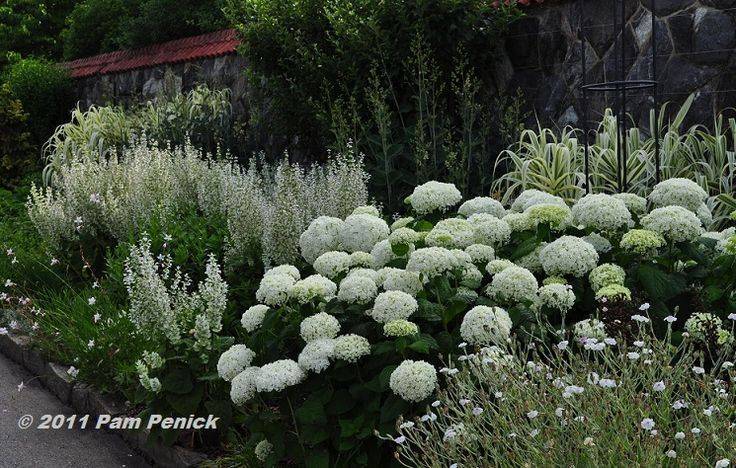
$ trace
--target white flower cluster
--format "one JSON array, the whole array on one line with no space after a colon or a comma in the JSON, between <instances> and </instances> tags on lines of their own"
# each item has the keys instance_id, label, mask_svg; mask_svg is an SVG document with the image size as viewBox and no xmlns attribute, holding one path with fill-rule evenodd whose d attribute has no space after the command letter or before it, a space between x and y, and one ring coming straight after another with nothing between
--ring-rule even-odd
<instances>
[{"instance_id":1,"label":"white flower cluster","mask_svg":"<svg viewBox=\"0 0 736 468\"><path fill-rule=\"evenodd\" d=\"M618 285L623 285L626 277L625 271L619 266L611 263L607 263L598 266L591 271L589 275L589 281L594 292L598 292L601 288L615 284Z\"/></svg>"},{"instance_id":2,"label":"white flower cluster","mask_svg":"<svg viewBox=\"0 0 736 468\"><path fill-rule=\"evenodd\" d=\"M219 359L217 364L217 368L219 376L226 381L230 381L242 371L249 367L256 354L246 346L241 344L235 344L222 354Z\"/></svg>"},{"instance_id":3,"label":"white flower cluster","mask_svg":"<svg viewBox=\"0 0 736 468\"><path fill-rule=\"evenodd\" d=\"M534 189L529 189L523 191L514 201L511 206L511 210L521 213L525 211L532 206L543 204L554 204L562 206L567 206L565 202L562 198Z\"/></svg>"},{"instance_id":4,"label":"white flower cluster","mask_svg":"<svg viewBox=\"0 0 736 468\"><path fill-rule=\"evenodd\" d=\"M463 339L469 343L476 345L504 344L509 339L511 330L513 324L507 312L503 309L499 307L476 306L466 313L461 324L460 333Z\"/></svg>"},{"instance_id":5,"label":"white flower cluster","mask_svg":"<svg viewBox=\"0 0 736 468\"><path fill-rule=\"evenodd\" d=\"M595 268L599 260L599 256L594 247L580 238L572 236L562 236L544 247L540 253L540 259L542 266L547 274L553 276L562 276L571 275L577 277L582 277L594 268Z\"/></svg>"},{"instance_id":6,"label":"white flower cluster","mask_svg":"<svg viewBox=\"0 0 736 468\"><path fill-rule=\"evenodd\" d=\"M637 215L641 215L647 213L647 200L641 196L631 193L618 193L612 195L612 197L621 201L622 201L631 214Z\"/></svg>"},{"instance_id":7,"label":"white flower cluster","mask_svg":"<svg viewBox=\"0 0 736 468\"><path fill-rule=\"evenodd\" d=\"M663 181L657 184L649 195L649 199L655 207L663 207L672 205L681 206L692 212L696 212L708 197L707 192L701 188L698 184L688 179L680 178L673 178Z\"/></svg>"},{"instance_id":8,"label":"white flower cluster","mask_svg":"<svg viewBox=\"0 0 736 468\"><path fill-rule=\"evenodd\" d=\"M524 268L515 265L507 267L495 274L491 282L486 291L490 297L494 297L503 303L510 304L533 300L536 296L537 291L539 287L537 280L531 272Z\"/></svg>"},{"instance_id":9,"label":"white flower cluster","mask_svg":"<svg viewBox=\"0 0 736 468\"><path fill-rule=\"evenodd\" d=\"M419 214L426 214L435 211L445 211L458 203L462 200L462 196L458 189L452 184L434 181L430 181L422 185L416 187L408 199L414 211Z\"/></svg>"},{"instance_id":10,"label":"white flower cluster","mask_svg":"<svg viewBox=\"0 0 736 468\"><path fill-rule=\"evenodd\" d=\"M289 299L289 292L296 282L295 278L289 274L276 272L272 273L268 272L262 279L256 294L256 299L260 302L272 306L278 306L283 304Z\"/></svg>"},{"instance_id":11,"label":"white flower cluster","mask_svg":"<svg viewBox=\"0 0 736 468\"><path fill-rule=\"evenodd\" d=\"M262 324L269 307L263 304L259 304L251 307L244 312L241 317L241 324L248 333L251 333L259 328Z\"/></svg>"},{"instance_id":12,"label":"white flower cluster","mask_svg":"<svg viewBox=\"0 0 736 468\"><path fill-rule=\"evenodd\" d=\"M301 304L305 304L314 301L328 301L334 297L337 291L337 285L326 277L316 274L296 282L289 290L289 297L294 299Z\"/></svg>"},{"instance_id":13,"label":"white flower cluster","mask_svg":"<svg viewBox=\"0 0 736 468\"><path fill-rule=\"evenodd\" d=\"M453 270L457 269L460 265L456 257L451 251L441 247L428 247L415 250L410 256L406 268L409 271L415 271L427 278L432 278Z\"/></svg>"},{"instance_id":14,"label":"white flower cluster","mask_svg":"<svg viewBox=\"0 0 736 468\"><path fill-rule=\"evenodd\" d=\"M347 334L337 337L334 341L334 357L337 359L343 360L350 363L355 363L361 358L370 354L371 350L370 343L364 337L354 334Z\"/></svg>"},{"instance_id":15,"label":"white flower cluster","mask_svg":"<svg viewBox=\"0 0 736 468\"><path fill-rule=\"evenodd\" d=\"M347 272L352 265L352 259L349 253L339 251L332 251L321 254L313 263L313 266L316 272L321 275L333 279L339 275Z\"/></svg>"},{"instance_id":16,"label":"white flower cluster","mask_svg":"<svg viewBox=\"0 0 736 468\"><path fill-rule=\"evenodd\" d=\"M434 391L437 384L437 373L434 367L430 364L424 361L404 360L391 374L389 380L389 386L394 393L405 400L412 402L419 402L431 396Z\"/></svg>"},{"instance_id":17,"label":"white flower cluster","mask_svg":"<svg viewBox=\"0 0 736 468\"><path fill-rule=\"evenodd\" d=\"M570 285L564 284L555 283L551 284L547 284L540 287L538 292L539 296L540 304L554 310L562 312L568 312L574 306L576 299L575 293Z\"/></svg>"},{"instance_id":18,"label":"white flower cluster","mask_svg":"<svg viewBox=\"0 0 736 468\"><path fill-rule=\"evenodd\" d=\"M335 338L339 332L341 327L339 321L333 316L324 312L321 312L303 319L300 325L300 335L304 341L308 343L315 340L326 338Z\"/></svg>"},{"instance_id":19,"label":"white flower cluster","mask_svg":"<svg viewBox=\"0 0 736 468\"><path fill-rule=\"evenodd\" d=\"M378 274L381 279L381 285L385 291L401 291L414 296L424 288L424 287L418 272L387 267L379 270Z\"/></svg>"},{"instance_id":20,"label":"white flower cluster","mask_svg":"<svg viewBox=\"0 0 736 468\"><path fill-rule=\"evenodd\" d=\"M458 214L459 214L467 218L474 214L483 213L491 215L498 218L502 218L506 214L506 210L499 201L489 197L476 197L465 202L458 208Z\"/></svg>"},{"instance_id":21,"label":"white flower cluster","mask_svg":"<svg viewBox=\"0 0 736 468\"><path fill-rule=\"evenodd\" d=\"M311 222L306 230L300 235L299 244L302 255L307 262L312 263L322 254L328 252L338 250L340 246L339 234L343 224L343 220L338 218L324 216L320 216Z\"/></svg>"},{"instance_id":22,"label":"white flower cluster","mask_svg":"<svg viewBox=\"0 0 736 468\"><path fill-rule=\"evenodd\" d=\"M409 294L401 291L394 290L383 292L376 297L373 308L369 314L376 322L385 323L400 319L406 319L412 315L418 308L418 304L415 298Z\"/></svg>"},{"instance_id":23,"label":"white flower cluster","mask_svg":"<svg viewBox=\"0 0 736 468\"><path fill-rule=\"evenodd\" d=\"M378 288L374 280L369 277L358 274L351 274L340 282L338 296L337 296L340 301L350 304L365 304L374 299L378 292Z\"/></svg>"},{"instance_id":24,"label":"white flower cluster","mask_svg":"<svg viewBox=\"0 0 736 468\"><path fill-rule=\"evenodd\" d=\"M503 219L499 219L489 214L481 213L471 215L468 221L474 232L474 237L475 243L497 247L507 244L510 239L512 228L506 220L508 216Z\"/></svg>"},{"instance_id":25,"label":"white flower cluster","mask_svg":"<svg viewBox=\"0 0 736 468\"><path fill-rule=\"evenodd\" d=\"M606 331L604 323L596 319L586 319L576 323L573 328L573 332L575 336L579 341L584 342L588 339L595 339L599 341L604 341L607 337Z\"/></svg>"},{"instance_id":26,"label":"white flower cluster","mask_svg":"<svg viewBox=\"0 0 736 468\"><path fill-rule=\"evenodd\" d=\"M700 221L694 213L680 206L673 205L655 209L641 219L642 226L648 230L656 232L671 242L688 242L697 239L704 231Z\"/></svg>"},{"instance_id":27,"label":"white flower cluster","mask_svg":"<svg viewBox=\"0 0 736 468\"><path fill-rule=\"evenodd\" d=\"M485 265L489 262L495 259L495 252L494 248L488 245L478 244L472 244L465 249L465 252L469 255L471 259L474 264L481 264Z\"/></svg>"},{"instance_id":28,"label":"white flower cluster","mask_svg":"<svg viewBox=\"0 0 736 468\"><path fill-rule=\"evenodd\" d=\"M632 221L631 215L624 202L610 195L604 194L592 194L587 195L576 202L572 208L572 215L575 223L582 226L600 231L606 232L615 231L627 227Z\"/></svg>"},{"instance_id":29,"label":"white flower cluster","mask_svg":"<svg viewBox=\"0 0 736 468\"><path fill-rule=\"evenodd\" d=\"M475 232L472 225L466 220L458 218L448 218L438 222L428 234L425 238L426 245L439 247L464 249L474 242Z\"/></svg>"},{"instance_id":30,"label":"white flower cluster","mask_svg":"<svg viewBox=\"0 0 736 468\"><path fill-rule=\"evenodd\" d=\"M390 228L384 220L376 216L368 214L354 214L347 217L344 221L339 232L339 236L341 248L349 252L370 252L377 242L387 239L390 233Z\"/></svg>"}]
</instances>

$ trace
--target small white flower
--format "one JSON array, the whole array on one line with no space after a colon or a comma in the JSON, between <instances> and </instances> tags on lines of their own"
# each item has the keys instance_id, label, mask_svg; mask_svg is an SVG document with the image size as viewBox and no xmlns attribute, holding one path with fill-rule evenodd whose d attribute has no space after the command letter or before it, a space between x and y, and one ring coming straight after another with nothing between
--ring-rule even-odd
<instances>
[{"instance_id":1,"label":"small white flower","mask_svg":"<svg viewBox=\"0 0 736 468\"><path fill-rule=\"evenodd\" d=\"M499 399L503 397L503 393L499 391L497 391L494 393L494 397L497 399Z\"/></svg>"},{"instance_id":2,"label":"small white flower","mask_svg":"<svg viewBox=\"0 0 736 468\"><path fill-rule=\"evenodd\" d=\"M439 400L434 401L431 405L431 406L437 408L435 407L439 407L441 403Z\"/></svg>"},{"instance_id":3,"label":"small white flower","mask_svg":"<svg viewBox=\"0 0 736 468\"><path fill-rule=\"evenodd\" d=\"M723 368L725 369L729 369L733 367L734 365L734 363L730 361L724 361L722 365Z\"/></svg>"},{"instance_id":4,"label":"small white flower","mask_svg":"<svg viewBox=\"0 0 736 468\"><path fill-rule=\"evenodd\" d=\"M93 317L93 321L94 323L98 323L101 319L101 315L100 313L96 313Z\"/></svg>"},{"instance_id":5,"label":"small white flower","mask_svg":"<svg viewBox=\"0 0 736 468\"><path fill-rule=\"evenodd\" d=\"M91 306L95 304L96 303L96 299L95 297L92 297L88 298L88 304Z\"/></svg>"},{"instance_id":6,"label":"small white flower","mask_svg":"<svg viewBox=\"0 0 736 468\"><path fill-rule=\"evenodd\" d=\"M676 440L683 440L685 437L685 433L680 431L676 433L675 436L674 436Z\"/></svg>"},{"instance_id":7,"label":"small white flower","mask_svg":"<svg viewBox=\"0 0 736 468\"><path fill-rule=\"evenodd\" d=\"M477 416L483 413L483 408L478 407L474 407L472 411L473 415Z\"/></svg>"},{"instance_id":8,"label":"small white flower","mask_svg":"<svg viewBox=\"0 0 736 468\"><path fill-rule=\"evenodd\" d=\"M640 426L645 430L650 431L655 427L655 422L650 418L645 418L640 422Z\"/></svg>"},{"instance_id":9,"label":"small white flower","mask_svg":"<svg viewBox=\"0 0 736 468\"><path fill-rule=\"evenodd\" d=\"M665 383L662 381L658 381L653 384L653 390L659 392L660 392L664 391L665 387Z\"/></svg>"},{"instance_id":10,"label":"small white flower","mask_svg":"<svg viewBox=\"0 0 736 468\"><path fill-rule=\"evenodd\" d=\"M612 338L608 337L610 338L606 338L602 341L606 344L610 346L612 346L616 345L617 342L616 342L615 338Z\"/></svg>"},{"instance_id":11,"label":"small white flower","mask_svg":"<svg viewBox=\"0 0 736 468\"><path fill-rule=\"evenodd\" d=\"M693 427L690 432L695 435L699 435L701 433L701 429L697 427Z\"/></svg>"},{"instance_id":12,"label":"small white flower","mask_svg":"<svg viewBox=\"0 0 736 468\"><path fill-rule=\"evenodd\" d=\"M643 347L645 343L642 341L635 341L633 344L637 347L641 348L642 347Z\"/></svg>"},{"instance_id":13,"label":"small white flower","mask_svg":"<svg viewBox=\"0 0 736 468\"><path fill-rule=\"evenodd\" d=\"M631 316L631 319L638 322L643 323L647 323L650 321L647 317L637 314Z\"/></svg>"},{"instance_id":14,"label":"small white flower","mask_svg":"<svg viewBox=\"0 0 736 468\"><path fill-rule=\"evenodd\" d=\"M583 442L583 445L588 446L595 446L594 441L592 437L586 437Z\"/></svg>"},{"instance_id":15,"label":"small white flower","mask_svg":"<svg viewBox=\"0 0 736 468\"><path fill-rule=\"evenodd\" d=\"M79 370L73 366L69 366L71 367L67 370L67 372L72 378L76 378L78 374Z\"/></svg>"},{"instance_id":16,"label":"small white flower","mask_svg":"<svg viewBox=\"0 0 736 468\"><path fill-rule=\"evenodd\" d=\"M703 367L695 366L693 368L692 366L692 371L697 375L701 375L705 373L705 369Z\"/></svg>"},{"instance_id":17,"label":"small white flower","mask_svg":"<svg viewBox=\"0 0 736 468\"><path fill-rule=\"evenodd\" d=\"M676 458L677 455L675 450L670 450L666 452L666 456L669 458Z\"/></svg>"},{"instance_id":18,"label":"small white flower","mask_svg":"<svg viewBox=\"0 0 736 468\"><path fill-rule=\"evenodd\" d=\"M460 405L463 406L467 406L470 402L470 400L466 399L460 399L459 402Z\"/></svg>"},{"instance_id":19,"label":"small white flower","mask_svg":"<svg viewBox=\"0 0 736 468\"><path fill-rule=\"evenodd\" d=\"M539 433L540 432L539 429L535 429L531 431L530 434L531 437L536 437Z\"/></svg>"},{"instance_id":20,"label":"small white flower","mask_svg":"<svg viewBox=\"0 0 736 468\"><path fill-rule=\"evenodd\" d=\"M400 444L402 444L406 440L405 436L400 436L394 439L395 443Z\"/></svg>"},{"instance_id":21,"label":"small white flower","mask_svg":"<svg viewBox=\"0 0 736 468\"><path fill-rule=\"evenodd\" d=\"M12 248L8 249L6 251L7 256L13 256L14 254L14 252Z\"/></svg>"},{"instance_id":22,"label":"small white flower","mask_svg":"<svg viewBox=\"0 0 736 468\"><path fill-rule=\"evenodd\" d=\"M564 409L560 407L557 407L555 411L555 415L560 418L563 417Z\"/></svg>"},{"instance_id":23,"label":"small white flower","mask_svg":"<svg viewBox=\"0 0 736 468\"><path fill-rule=\"evenodd\" d=\"M672 323L678 320L677 319L675 316L669 315L665 317L664 320L669 323Z\"/></svg>"},{"instance_id":24,"label":"small white flower","mask_svg":"<svg viewBox=\"0 0 736 468\"><path fill-rule=\"evenodd\" d=\"M639 308L639 310L643 311L647 311L651 307L649 303L643 303Z\"/></svg>"},{"instance_id":25,"label":"small white flower","mask_svg":"<svg viewBox=\"0 0 736 468\"><path fill-rule=\"evenodd\" d=\"M730 313L727 317L729 320L736 321L736 313Z\"/></svg>"},{"instance_id":26,"label":"small white flower","mask_svg":"<svg viewBox=\"0 0 736 468\"><path fill-rule=\"evenodd\" d=\"M729 466L730 464L730 460L725 458L718 460L715 465L715 468L724 468Z\"/></svg>"},{"instance_id":27,"label":"small white flower","mask_svg":"<svg viewBox=\"0 0 736 468\"><path fill-rule=\"evenodd\" d=\"M599 380L598 385L603 388L614 388L618 385L614 379L603 379Z\"/></svg>"},{"instance_id":28,"label":"small white flower","mask_svg":"<svg viewBox=\"0 0 736 468\"><path fill-rule=\"evenodd\" d=\"M459 348L463 349L467 347L467 343L466 342L462 342L458 345L458 349Z\"/></svg>"},{"instance_id":29,"label":"small white flower","mask_svg":"<svg viewBox=\"0 0 736 468\"><path fill-rule=\"evenodd\" d=\"M634 361L632 360L637 360L640 356L640 354L636 352L628 352L627 355L628 359Z\"/></svg>"},{"instance_id":30,"label":"small white flower","mask_svg":"<svg viewBox=\"0 0 736 468\"><path fill-rule=\"evenodd\" d=\"M3 327L0 327L0 335L7 335L8 333L8 332L7 328Z\"/></svg>"},{"instance_id":31,"label":"small white flower","mask_svg":"<svg viewBox=\"0 0 736 468\"><path fill-rule=\"evenodd\" d=\"M87 346L89 349L93 348L95 344L94 340L89 340Z\"/></svg>"},{"instance_id":32,"label":"small white flower","mask_svg":"<svg viewBox=\"0 0 736 468\"><path fill-rule=\"evenodd\" d=\"M50 261L50 265L53 266L59 264L59 260L57 258L53 257Z\"/></svg>"},{"instance_id":33,"label":"small white flower","mask_svg":"<svg viewBox=\"0 0 736 468\"><path fill-rule=\"evenodd\" d=\"M569 343L567 340L563 340L557 344L557 348L560 350L565 350L567 347Z\"/></svg>"},{"instance_id":34,"label":"small white flower","mask_svg":"<svg viewBox=\"0 0 736 468\"><path fill-rule=\"evenodd\" d=\"M689 406L689 404L683 400L677 400L672 404L672 408L676 410L677 410L690 407Z\"/></svg>"},{"instance_id":35,"label":"small white flower","mask_svg":"<svg viewBox=\"0 0 736 468\"><path fill-rule=\"evenodd\" d=\"M535 410L529 411L531 412L526 413L526 415L529 419L533 419L537 417L539 414L539 412Z\"/></svg>"},{"instance_id":36,"label":"small white flower","mask_svg":"<svg viewBox=\"0 0 736 468\"><path fill-rule=\"evenodd\" d=\"M22 391L25 386L24 382L22 380L21 382L17 387L18 392Z\"/></svg>"}]
</instances>

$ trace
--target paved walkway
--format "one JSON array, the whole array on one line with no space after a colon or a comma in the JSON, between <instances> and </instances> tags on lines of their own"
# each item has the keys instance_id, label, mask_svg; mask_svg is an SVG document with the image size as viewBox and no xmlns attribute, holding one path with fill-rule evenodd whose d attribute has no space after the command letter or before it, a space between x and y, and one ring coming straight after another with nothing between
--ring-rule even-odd
<instances>
[{"instance_id":1,"label":"paved walkway","mask_svg":"<svg viewBox=\"0 0 736 468\"><path fill-rule=\"evenodd\" d=\"M17 424L21 416L29 414L34 418L33 427L37 426L40 416L44 414L74 414L73 409L62 404L54 395L50 393L24 369L0 353L0 467L33 468L89 467L94 468L120 467L137 468L149 468L149 464L126 445L124 441L117 435L95 430L63 429L56 430L20 429ZM19 392L17 387L22 380L26 386Z\"/></svg>"}]
</instances>

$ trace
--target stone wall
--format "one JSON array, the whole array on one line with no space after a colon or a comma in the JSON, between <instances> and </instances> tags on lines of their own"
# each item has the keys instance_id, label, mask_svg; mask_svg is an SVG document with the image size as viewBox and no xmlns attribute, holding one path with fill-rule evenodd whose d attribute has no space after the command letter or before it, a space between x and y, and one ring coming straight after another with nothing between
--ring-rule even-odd
<instances>
[{"instance_id":1,"label":"stone wall","mask_svg":"<svg viewBox=\"0 0 736 468\"><path fill-rule=\"evenodd\" d=\"M733 49L736 45L736 0L657 0L657 61L660 101L683 102L691 92L697 95L686 123L709 123L714 111L736 106L736 58ZM582 125L583 110L579 90L581 71L581 43L577 36L580 19L578 0L549 0L542 5L528 8L526 17L513 25L503 46L494 78L498 88L512 93L519 87L523 91L529 108L544 124L565 125ZM163 85L165 73L171 71L184 92L199 83L231 88L234 111L246 119L249 112L264 113L264 109L249 109L248 95L255 91L245 75L246 63L242 57L232 55L78 80L78 94L82 106L112 102L129 103L153 98ZM612 0L585 0L586 18L585 44L588 63L588 83L614 79L612 45L614 41ZM626 75L628 79L649 79L651 75L651 14L647 7L649 0L625 0L627 5L626 39L627 51ZM629 111L645 127L652 102L650 93L638 92L629 95ZM596 123L603 109L614 104L611 96L597 94L592 96L589 116L591 124Z\"/></svg>"},{"instance_id":2,"label":"stone wall","mask_svg":"<svg viewBox=\"0 0 736 468\"><path fill-rule=\"evenodd\" d=\"M100 105L111 103L129 104L153 99L163 89L166 75L174 78L174 87L182 91L187 91L199 84L204 83L216 88L230 88L234 113L241 114L247 111L248 82L245 73L246 66L245 59L235 53L218 57L165 65L149 68L132 70L108 75L87 77L77 80L76 85L77 98L81 107L86 108L93 104Z\"/></svg>"},{"instance_id":3,"label":"stone wall","mask_svg":"<svg viewBox=\"0 0 736 468\"><path fill-rule=\"evenodd\" d=\"M736 56L733 49L736 45L736 0L656 0L657 65L659 101L683 102L690 93L695 93L695 99L686 123L711 123L713 111L736 106ZM581 125L582 108L579 89L581 74L581 43L577 36L580 18L578 1L560 0L529 9L527 17L512 26L497 73L497 81L509 91L520 87L538 116L546 123ZM587 77L589 83L617 79L613 72L613 13L611 0L585 0L585 42L589 73ZM626 61L625 72L627 79L651 79L651 14L648 0L626 0ZM652 103L651 93L639 92L629 94L628 111L645 126ZM614 104L613 97L596 94L592 99L589 116L591 123L597 122L603 109Z\"/></svg>"}]
</instances>

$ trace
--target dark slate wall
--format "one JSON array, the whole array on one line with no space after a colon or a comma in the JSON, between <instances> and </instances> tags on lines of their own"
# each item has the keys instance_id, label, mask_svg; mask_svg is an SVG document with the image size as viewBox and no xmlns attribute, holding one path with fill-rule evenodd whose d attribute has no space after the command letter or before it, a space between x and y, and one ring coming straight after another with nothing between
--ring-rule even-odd
<instances>
[{"instance_id":1,"label":"dark slate wall","mask_svg":"<svg viewBox=\"0 0 736 468\"><path fill-rule=\"evenodd\" d=\"M657 66L660 100L680 104L691 92L697 95L686 123L711 123L713 112L736 106L736 56L733 49L736 45L736 0L657 0ZM528 15L513 26L505 43L498 74L502 86L510 91L519 87L524 91L529 105L544 123L562 125L581 125L583 112L579 89L581 74L581 41L577 38L580 18L578 1L569 0L545 4L528 10ZM599 82L618 78L613 72L613 50L614 37L612 2L608 0L585 0L586 22L585 46L588 63L588 82ZM648 0L626 0L626 22L625 27L627 60L624 67L626 79L651 79L651 14ZM652 103L650 93L629 93L628 111L645 126ZM596 121L605 107L615 104L613 96L593 95L590 105L590 121Z\"/></svg>"}]
</instances>

